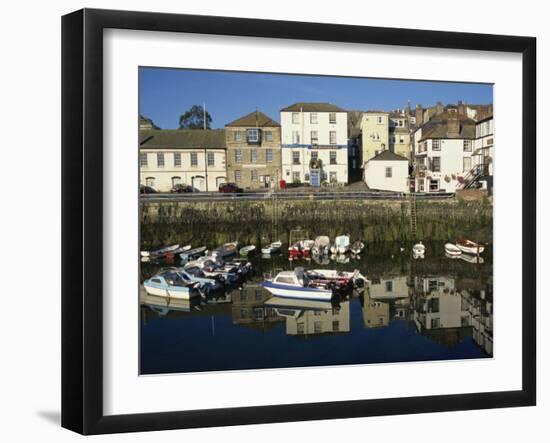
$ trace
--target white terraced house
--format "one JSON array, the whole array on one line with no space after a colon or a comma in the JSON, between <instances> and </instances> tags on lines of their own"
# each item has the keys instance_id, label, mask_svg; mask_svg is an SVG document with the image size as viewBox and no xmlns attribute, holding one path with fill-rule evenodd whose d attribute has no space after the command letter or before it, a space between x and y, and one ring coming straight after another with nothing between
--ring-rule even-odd
<instances>
[{"instance_id":1,"label":"white terraced house","mask_svg":"<svg viewBox=\"0 0 550 443\"><path fill-rule=\"evenodd\" d=\"M415 192L454 192L463 188L466 180L471 176L471 172L474 165L473 160L476 122L464 115L454 112L444 112L437 115L414 132L414 186Z\"/></svg>"},{"instance_id":2,"label":"white terraced house","mask_svg":"<svg viewBox=\"0 0 550 443\"><path fill-rule=\"evenodd\" d=\"M219 184L227 181L226 174L226 154L225 133L224 129L216 130L169 130L152 129L148 130L140 130L140 145L139 149L140 173L140 184L151 187L160 192L168 192L177 185L185 185L193 187L197 191L217 192Z\"/></svg>"},{"instance_id":3,"label":"white terraced house","mask_svg":"<svg viewBox=\"0 0 550 443\"><path fill-rule=\"evenodd\" d=\"M296 103L281 110L281 140L282 162L282 178L288 183L309 183L315 187L325 182L335 184L348 184L348 116L346 111L332 104L326 103Z\"/></svg>"}]
</instances>

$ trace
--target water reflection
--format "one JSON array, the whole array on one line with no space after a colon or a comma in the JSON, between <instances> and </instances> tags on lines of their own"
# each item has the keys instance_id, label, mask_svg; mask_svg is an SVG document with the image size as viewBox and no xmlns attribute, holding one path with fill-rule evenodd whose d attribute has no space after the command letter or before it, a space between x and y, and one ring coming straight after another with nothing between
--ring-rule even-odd
<instances>
[{"instance_id":1,"label":"water reflection","mask_svg":"<svg viewBox=\"0 0 550 443\"><path fill-rule=\"evenodd\" d=\"M492 251L485 253L485 263L471 263L446 258L443 252L438 255L427 253L424 260L416 261L406 254L399 254L397 246L383 251L370 250L359 258L350 258L350 263L290 261L283 256L264 258L259 255L253 260L256 271L252 279L206 300L171 300L141 294L142 341L141 356L142 373L176 372L298 366L491 357L493 352L493 332ZM260 286L265 274L274 275L282 269L292 269L297 266L313 268L359 269L370 281L370 286L335 303L281 298L272 295ZM155 265L142 266L142 274L148 276L155 272Z\"/></svg>"}]
</instances>

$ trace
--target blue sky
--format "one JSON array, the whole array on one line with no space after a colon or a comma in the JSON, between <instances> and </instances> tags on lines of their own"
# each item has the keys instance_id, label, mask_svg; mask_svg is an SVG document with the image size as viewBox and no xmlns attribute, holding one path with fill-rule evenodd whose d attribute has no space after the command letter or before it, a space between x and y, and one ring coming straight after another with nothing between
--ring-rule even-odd
<instances>
[{"instance_id":1,"label":"blue sky","mask_svg":"<svg viewBox=\"0 0 550 443\"><path fill-rule=\"evenodd\" d=\"M140 113L154 121L162 129L173 129L178 127L179 116L195 104L200 105L204 103L213 120L212 128L221 128L229 122L258 109L279 122L279 109L297 102L329 102L348 110L391 110L405 107L410 99L412 109L418 103L424 106L433 105L440 101L446 104L461 100L466 103L477 104L487 104L493 101L492 85L482 84L379 79L272 74L156 68L141 67L140 72Z\"/></svg>"}]
</instances>

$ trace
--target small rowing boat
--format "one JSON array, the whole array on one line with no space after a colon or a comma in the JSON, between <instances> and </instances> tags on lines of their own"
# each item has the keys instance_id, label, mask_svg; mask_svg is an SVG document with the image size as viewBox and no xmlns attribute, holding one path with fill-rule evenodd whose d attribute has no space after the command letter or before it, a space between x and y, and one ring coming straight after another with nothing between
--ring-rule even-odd
<instances>
[{"instance_id":1,"label":"small rowing boat","mask_svg":"<svg viewBox=\"0 0 550 443\"><path fill-rule=\"evenodd\" d=\"M480 255L484 250L484 246L480 244L460 236L457 240L456 245L461 251L469 254Z\"/></svg>"},{"instance_id":2,"label":"small rowing boat","mask_svg":"<svg viewBox=\"0 0 550 443\"><path fill-rule=\"evenodd\" d=\"M282 246L282 242L281 241L277 241L261 248L262 255L263 254L272 254L279 251L280 250Z\"/></svg>"},{"instance_id":3,"label":"small rowing boat","mask_svg":"<svg viewBox=\"0 0 550 443\"><path fill-rule=\"evenodd\" d=\"M255 251L256 247L255 245L249 245L242 248L241 248L239 252L241 256L247 256Z\"/></svg>"},{"instance_id":4,"label":"small rowing boat","mask_svg":"<svg viewBox=\"0 0 550 443\"><path fill-rule=\"evenodd\" d=\"M451 256L458 256L462 254L462 252L459 247L454 244L450 243L446 243L444 247L446 254L450 255Z\"/></svg>"}]
</instances>

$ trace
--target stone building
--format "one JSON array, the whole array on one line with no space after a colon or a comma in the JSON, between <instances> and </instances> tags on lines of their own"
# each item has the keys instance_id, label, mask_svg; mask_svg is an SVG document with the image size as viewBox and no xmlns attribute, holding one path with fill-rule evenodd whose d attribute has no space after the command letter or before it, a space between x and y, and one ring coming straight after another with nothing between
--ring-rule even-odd
<instances>
[{"instance_id":1,"label":"stone building","mask_svg":"<svg viewBox=\"0 0 550 443\"><path fill-rule=\"evenodd\" d=\"M230 123L225 126L225 143L227 147L227 172L228 180L236 183L244 189L254 189L276 187L281 177L281 134L280 125L262 112L257 110Z\"/></svg>"}]
</instances>

